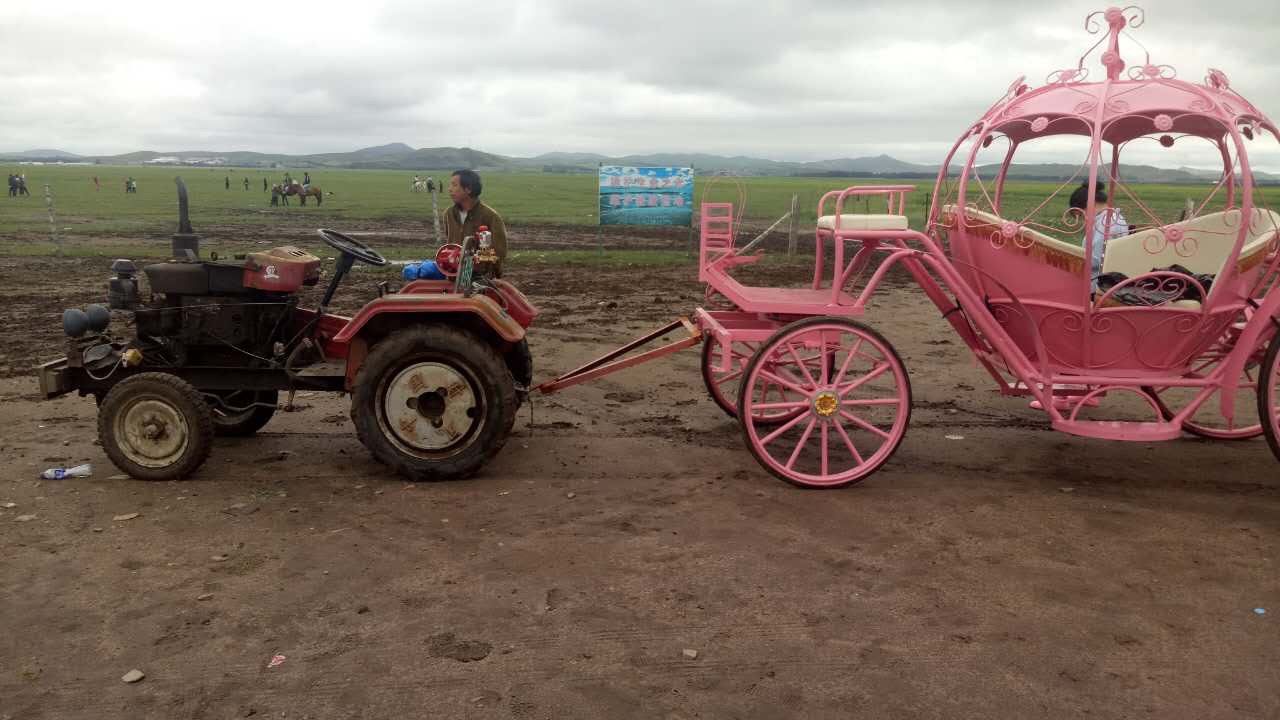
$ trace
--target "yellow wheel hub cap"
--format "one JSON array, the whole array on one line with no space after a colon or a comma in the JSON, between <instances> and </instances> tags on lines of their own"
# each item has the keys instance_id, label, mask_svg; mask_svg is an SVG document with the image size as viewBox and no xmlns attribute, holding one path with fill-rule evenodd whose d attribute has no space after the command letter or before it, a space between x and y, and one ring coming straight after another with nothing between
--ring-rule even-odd
<instances>
[{"instance_id":1,"label":"yellow wheel hub cap","mask_svg":"<svg viewBox=\"0 0 1280 720\"><path fill-rule=\"evenodd\" d=\"M824 392L815 397L813 402L815 411L820 415L824 417L829 417L835 414L839 405L838 399L834 393Z\"/></svg>"}]
</instances>

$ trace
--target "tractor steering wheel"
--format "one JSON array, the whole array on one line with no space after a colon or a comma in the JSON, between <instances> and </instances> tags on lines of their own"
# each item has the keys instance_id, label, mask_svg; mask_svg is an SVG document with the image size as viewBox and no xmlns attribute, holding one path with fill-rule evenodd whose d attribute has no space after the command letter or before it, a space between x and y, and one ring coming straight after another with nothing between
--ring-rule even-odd
<instances>
[{"instance_id":1,"label":"tractor steering wheel","mask_svg":"<svg viewBox=\"0 0 1280 720\"><path fill-rule=\"evenodd\" d=\"M384 257L364 243L342 233L327 229L317 229L318 233L327 244L342 253L368 264L375 266L384 266L389 263Z\"/></svg>"}]
</instances>

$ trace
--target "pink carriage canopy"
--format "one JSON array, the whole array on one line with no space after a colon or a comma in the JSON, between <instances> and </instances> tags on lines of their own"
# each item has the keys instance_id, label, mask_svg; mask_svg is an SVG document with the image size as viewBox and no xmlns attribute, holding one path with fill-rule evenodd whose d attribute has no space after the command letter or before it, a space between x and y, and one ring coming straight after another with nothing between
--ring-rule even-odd
<instances>
[{"instance_id":1,"label":"pink carriage canopy","mask_svg":"<svg viewBox=\"0 0 1280 720\"><path fill-rule=\"evenodd\" d=\"M1072 67L1051 73L1042 87L1031 88L1022 76L1009 85L1005 94L957 140L941 169L933 198L929 226L947 237L953 258L971 282L1006 310L996 312L1023 348L1032 353L1036 332L1049 339L1051 360L1060 368L1167 371L1192 358L1275 275L1277 214L1266 209L1249 165L1249 146L1278 130L1260 110L1234 90L1224 72L1211 68L1201 84L1180 80L1172 65L1157 63L1143 47L1141 63L1129 64L1121 54L1122 39L1140 46L1128 31L1144 24L1143 11L1133 6L1092 13L1084 25L1090 34L1106 33ZM1208 142L1222 162L1222 174L1205 199L1180 217L1143 199L1143 189L1125 182L1122 152L1135 142L1153 142L1167 149L1185 142ZM1021 146L1054 136L1088 138L1089 152L1073 176L1031 208L1006 207L1006 176ZM1124 290L1154 290L1127 295L1148 298L1151 307L1125 309L1200 316L1200 320L1116 312L1107 323L1093 317L1116 307ZM1118 224L1099 240L1084 229L1108 225L1118 204L1129 208L1128 226ZM1086 208L1062 210L1068 193L1082 183L1088 187ZM998 141L1005 152L994 173L978 159ZM1117 273L1121 284L1101 292L1094 279L1101 273ZM1106 76L1091 83L1087 60L1096 53ZM962 172L955 176L952 160L967 149ZM1175 265L1191 269L1190 275L1164 270ZM1098 190L1105 190L1106 204L1094 201ZM1163 347L1156 358L1144 345Z\"/></svg>"}]
</instances>

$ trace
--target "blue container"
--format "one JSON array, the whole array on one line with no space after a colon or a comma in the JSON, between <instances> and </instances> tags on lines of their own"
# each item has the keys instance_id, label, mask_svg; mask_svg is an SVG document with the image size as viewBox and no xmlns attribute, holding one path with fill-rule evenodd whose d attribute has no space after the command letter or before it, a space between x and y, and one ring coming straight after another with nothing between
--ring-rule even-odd
<instances>
[{"instance_id":1,"label":"blue container","mask_svg":"<svg viewBox=\"0 0 1280 720\"><path fill-rule=\"evenodd\" d=\"M443 280L447 278L439 269L435 260L426 260L417 266L417 278L422 279Z\"/></svg>"},{"instance_id":2,"label":"blue container","mask_svg":"<svg viewBox=\"0 0 1280 720\"><path fill-rule=\"evenodd\" d=\"M403 279L407 281L411 281L417 279L420 265L422 263L409 263L404 266L402 273Z\"/></svg>"}]
</instances>

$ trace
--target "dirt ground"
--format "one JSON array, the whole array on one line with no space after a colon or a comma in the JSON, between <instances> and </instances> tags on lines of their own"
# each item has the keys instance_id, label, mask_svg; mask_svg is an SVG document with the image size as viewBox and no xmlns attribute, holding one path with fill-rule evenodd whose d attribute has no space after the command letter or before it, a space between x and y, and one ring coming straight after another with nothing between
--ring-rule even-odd
<instances>
[{"instance_id":1,"label":"dirt ground","mask_svg":"<svg viewBox=\"0 0 1280 720\"><path fill-rule=\"evenodd\" d=\"M8 333L0 351L0 505L0 542L0 718L701 718L1141 718L1274 718L1280 716L1280 472L1265 442L1101 443L1055 433L1024 401L998 397L934 309L909 287L889 287L867 320L897 346L911 373L915 402L912 426L897 456L863 484L838 491L802 491L771 477L745 452L739 430L705 395L695 350L535 401L521 411L511 442L478 477L464 482L414 485L386 475L354 438L345 397L303 393L255 439L221 440L199 475L183 483L146 483L120 478L95 442L93 401L74 397L38 403L30 366L58 353L60 310L104 297L108 260L0 259L0 322ZM699 305L702 295L691 268L524 267L509 274L544 311L530 335L538 379L547 379ZM347 310L370 298L375 273L360 273L339 292ZM90 479L39 481L40 469L83 462L95 466ZM400 241L373 227L373 246ZM120 681L134 667L147 675L136 685Z\"/></svg>"}]
</instances>

